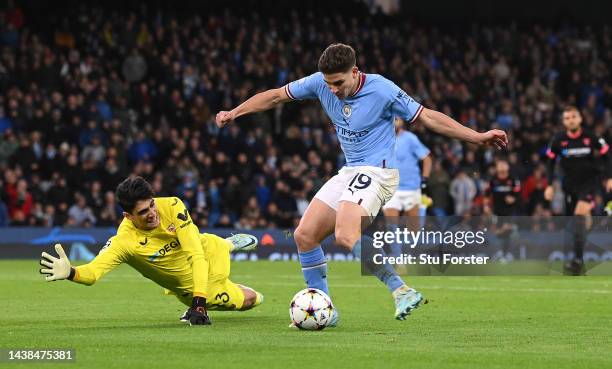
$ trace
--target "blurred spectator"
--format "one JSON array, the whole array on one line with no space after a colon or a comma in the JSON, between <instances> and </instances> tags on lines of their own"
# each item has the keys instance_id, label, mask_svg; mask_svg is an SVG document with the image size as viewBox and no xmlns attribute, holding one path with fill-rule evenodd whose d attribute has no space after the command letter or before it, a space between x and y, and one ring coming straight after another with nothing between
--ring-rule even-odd
<instances>
[{"instance_id":1,"label":"blurred spectator","mask_svg":"<svg viewBox=\"0 0 612 369\"><path fill-rule=\"evenodd\" d=\"M89 227L95 225L96 221L96 217L95 217L92 209L87 205L85 197L81 193L75 194L76 203L69 208L68 213L68 223L67 225L75 227Z\"/></svg>"},{"instance_id":2,"label":"blurred spectator","mask_svg":"<svg viewBox=\"0 0 612 369\"><path fill-rule=\"evenodd\" d=\"M434 160L434 164L428 182L428 191L431 196L433 202L431 211L434 216L447 216L451 201L449 193L450 183L451 179L447 172L443 168L439 160Z\"/></svg>"},{"instance_id":3,"label":"blurred spectator","mask_svg":"<svg viewBox=\"0 0 612 369\"><path fill-rule=\"evenodd\" d=\"M81 162L87 161L91 161L96 166L100 164L104 159L106 154L106 150L102 144L101 139L99 135L95 135L91 138L91 142L83 148L81 155Z\"/></svg>"},{"instance_id":4,"label":"blurred spectator","mask_svg":"<svg viewBox=\"0 0 612 369\"><path fill-rule=\"evenodd\" d=\"M477 193L474 180L467 176L464 170L460 169L450 184L450 194L454 201L455 214L460 215L469 214L472 208L474 199Z\"/></svg>"},{"instance_id":5,"label":"blurred spectator","mask_svg":"<svg viewBox=\"0 0 612 369\"><path fill-rule=\"evenodd\" d=\"M11 129L7 129L4 133L4 137L0 141L0 167L6 167L9 158L11 158L18 148L19 144L16 137Z\"/></svg>"},{"instance_id":6,"label":"blurred spectator","mask_svg":"<svg viewBox=\"0 0 612 369\"><path fill-rule=\"evenodd\" d=\"M10 119L5 115L3 107L0 107L0 135L4 134L6 131L11 129L12 127L12 123Z\"/></svg>"},{"instance_id":7,"label":"blurred spectator","mask_svg":"<svg viewBox=\"0 0 612 369\"><path fill-rule=\"evenodd\" d=\"M539 165L533 172L522 184L522 191L521 193L522 201L527 203L527 214L533 214L537 206L544 206L546 202L544 196L544 191L548 185L548 182L545 173L546 169L543 165Z\"/></svg>"},{"instance_id":8,"label":"blurred spectator","mask_svg":"<svg viewBox=\"0 0 612 369\"><path fill-rule=\"evenodd\" d=\"M9 218L9 216L7 207L4 202L0 199L0 227L5 227L9 225L10 216Z\"/></svg>"},{"instance_id":9,"label":"blurred spectator","mask_svg":"<svg viewBox=\"0 0 612 369\"><path fill-rule=\"evenodd\" d=\"M104 203L98 214L98 219L96 225L101 226L117 226L122 219L123 218L122 213L120 206L116 202L114 192L108 190L104 195Z\"/></svg>"},{"instance_id":10,"label":"blurred spectator","mask_svg":"<svg viewBox=\"0 0 612 369\"><path fill-rule=\"evenodd\" d=\"M125 79L130 82L137 82L141 80L145 75L147 71L147 65L145 60L141 54L139 53L137 49L134 49L128 57L124 60L122 67L122 72Z\"/></svg>"},{"instance_id":11,"label":"blurred spectator","mask_svg":"<svg viewBox=\"0 0 612 369\"><path fill-rule=\"evenodd\" d=\"M23 179L19 179L15 186L7 186L8 198L8 206L9 216L13 219L17 220L18 217L20 222L25 220L31 213L33 205L32 197L28 190L28 183Z\"/></svg>"},{"instance_id":12,"label":"blurred spectator","mask_svg":"<svg viewBox=\"0 0 612 369\"><path fill-rule=\"evenodd\" d=\"M501 216L508 216L519 215L522 210L522 200L520 196L521 190L521 184L519 180L510 176L510 164L504 159L497 159L495 165L495 173L488 185L486 192L488 198L487 205L491 209L486 213Z\"/></svg>"},{"instance_id":13,"label":"blurred spectator","mask_svg":"<svg viewBox=\"0 0 612 369\"><path fill-rule=\"evenodd\" d=\"M154 144L152 140L148 139L143 131L138 131L136 138L134 142L129 148L129 157L132 163L136 163L144 161L147 162L153 160L157 155L157 149Z\"/></svg>"}]
</instances>

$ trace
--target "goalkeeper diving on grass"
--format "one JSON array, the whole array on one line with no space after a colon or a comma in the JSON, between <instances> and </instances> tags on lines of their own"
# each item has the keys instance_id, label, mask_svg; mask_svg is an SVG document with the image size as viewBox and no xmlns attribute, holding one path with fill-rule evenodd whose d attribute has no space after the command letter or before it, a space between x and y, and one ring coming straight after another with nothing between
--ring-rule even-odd
<instances>
[{"instance_id":1,"label":"goalkeeper diving on grass","mask_svg":"<svg viewBox=\"0 0 612 369\"><path fill-rule=\"evenodd\" d=\"M234 283L229 279L230 269L230 252L253 250L257 245L257 237L241 233L225 239L211 234L200 234L183 202L178 197L156 197L149 183L141 177L130 177L119 184L116 190L117 199L124 212L124 217L115 236L111 237L95 259L86 264L73 267L60 244L55 245L58 258L43 251L40 262L44 268L39 270L41 274L45 274L47 282L66 279L82 284L92 285L104 275L122 263L126 263L148 278L164 288L166 294L175 296L183 303L189 307L181 319L193 325L211 325L207 310L247 310L262 303L263 295L248 287Z\"/></svg>"}]
</instances>

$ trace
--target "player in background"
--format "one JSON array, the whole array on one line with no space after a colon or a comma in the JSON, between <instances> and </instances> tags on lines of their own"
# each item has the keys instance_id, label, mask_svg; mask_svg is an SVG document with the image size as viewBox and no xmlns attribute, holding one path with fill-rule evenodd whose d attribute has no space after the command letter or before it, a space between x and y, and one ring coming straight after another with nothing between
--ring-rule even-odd
<instances>
[{"instance_id":1,"label":"player in background","mask_svg":"<svg viewBox=\"0 0 612 369\"><path fill-rule=\"evenodd\" d=\"M512 256L509 252L513 234L516 233L517 226L512 222L511 217L518 215L521 210L521 185L520 180L513 178L510 174L510 166L507 160L503 159L497 159L495 165L495 175L490 181L486 191L485 202L485 213L492 213L496 216L502 218L496 218L494 233L502 240L502 249L498 257L501 261L508 261L512 260Z\"/></svg>"},{"instance_id":2,"label":"player in background","mask_svg":"<svg viewBox=\"0 0 612 369\"><path fill-rule=\"evenodd\" d=\"M419 292L407 286L390 265L378 265L373 263L372 239L361 237L361 230L376 216L380 209L392 196L398 186L399 178L395 154L394 117L399 117L411 124L417 122L440 134L480 145L494 145L502 149L508 143L504 131L496 130L479 133L436 111L425 108L389 80L379 75L362 73L356 65L356 57L353 48L344 44L332 44L325 49L318 61L318 72L281 87L256 94L232 110L219 112L216 116L216 124L221 127L244 115L264 111L283 103L295 100L318 99L334 125L339 142L347 161L345 166L320 189L309 205L294 234L305 279L308 286L328 292L326 259L319 243L328 236L334 233L337 244L360 255L363 263L392 292L396 306L395 319L402 320L419 305L423 298ZM335 314L332 325L338 320Z\"/></svg>"},{"instance_id":3,"label":"player in background","mask_svg":"<svg viewBox=\"0 0 612 369\"><path fill-rule=\"evenodd\" d=\"M592 224L591 213L595 194L601 189L601 180L605 178L605 188L607 192L612 191L612 172L608 153L610 148L604 139L595 136L581 127L582 119L581 114L575 106L568 106L563 111L561 119L566 130L555 135L551 141L546 153L549 159L548 172L548 186L545 191L545 200L552 201L554 194L553 179L556 160L559 159L564 174L562 187L565 194L565 212L567 216L576 215L576 225L573 252L573 257L565 266L566 274L579 275L584 274L583 252L587 233Z\"/></svg>"},{"instance_id":4,"label":"player in background","mask_svg":"<svg viewBox=\"0 0 612 369\"><path fill-rule=\"evenodd\" d=\"M147 278L162 286L166 294L175 296L189 308L181 319L193 325L211 325L207 310L246 310L258 305L263 301L263 296L251 288L236 284L229 280L231 251L247 251L256 248L257 239L252 235L239 234L226 239L210 234L201 234L191 219L188 211L182 201L175 197L155 198L150 184L140 177L130 177L119 184L116 190L117 199L124 211L124 217L115 236L111 237L95 259L88 264L72 267L60 244L54 245L59 258L42 252L40 264L44 267L39 273L47 274L46 281L67 279L80 284L92 285L108 272L122 263L127 263Z\"/></svg>"},{"instance_id":5,"label":"player in background","mask_svg":"<svg viewBox=\"0 0 612 369\"><path fill-rule=\"evenodd\" d=\"M389 230L393 231L398 227L406 227L410 230L415 231L419 229L419 220L422 191L426 189L429 176L431 172L432 162L429 149L423 145L415 134L404 129L405 122L400 118L396 118L395 122L397 167L399 171L399 183L398 188L388 202L383 206L383 210ZM400 256L402 252L402 245L394 242L390 246L392 256ZM406 223L399 224L399 215L405 216ZM396 270L405 270L405 268L396 268ZM421 169L418 162L422 162L422 169Z\"/></svg>"}]
</instances>

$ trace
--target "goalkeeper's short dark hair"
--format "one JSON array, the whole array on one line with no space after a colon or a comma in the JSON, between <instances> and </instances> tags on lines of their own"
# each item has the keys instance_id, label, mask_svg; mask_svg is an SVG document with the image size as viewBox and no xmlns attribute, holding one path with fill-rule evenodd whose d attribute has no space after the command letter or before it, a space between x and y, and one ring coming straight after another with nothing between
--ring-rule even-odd
<instances>
[{"instance_id":1,"label":"goalkeeper's short dark hair","mask_svg":"<svg viewBox=\"0 0 612 369\"><path fill-rule=\"evenodd\" d=\"M115 193L117 200L119 204L126 213L131 213L138 201L151 199L154 195L154 192L150 184L143 178L139 176L131 176L126 179L117 186Z\"/></svg>"},{"instance_id":2,"label":"goalkeeper's short dark hair","mask_svg":"<svg viewBox=\"0 0 612 369\"><path fill-rule=\"evenodd\" d=\"M319 58L318 65L319 71L325 74L343 73L347 72L356 65L356 55L354 49L350 46L345 44L337 43L328 46Z\"/></svg>"}]
</instances>

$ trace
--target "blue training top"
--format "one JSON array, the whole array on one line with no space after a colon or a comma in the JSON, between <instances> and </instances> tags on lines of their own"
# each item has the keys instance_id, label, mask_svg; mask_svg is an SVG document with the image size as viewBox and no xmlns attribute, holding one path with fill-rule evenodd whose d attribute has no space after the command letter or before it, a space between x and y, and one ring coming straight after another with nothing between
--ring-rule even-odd
<instances>
[{"instance_id":1,"label":"blue training top","mask_svg":"<svg viewBox=\"0 0 612 369\"><path fill-rule=\"evenodd\" d=\"M430 154L430 150L425 146L421 142L416 135L411 132L403 131L397 137L397 163L400 175L399 190L405 190L410 191L419 189L421 185L421 174L419 165L419 161L423 159Z\"/></svg>"}]
</instances>

